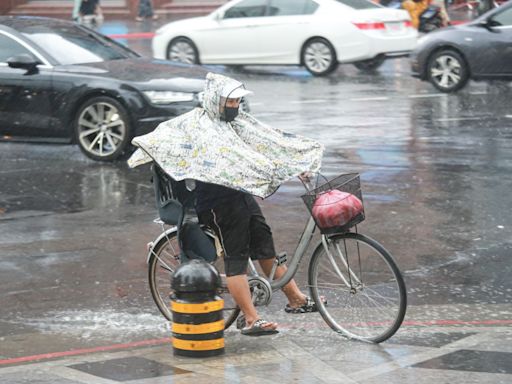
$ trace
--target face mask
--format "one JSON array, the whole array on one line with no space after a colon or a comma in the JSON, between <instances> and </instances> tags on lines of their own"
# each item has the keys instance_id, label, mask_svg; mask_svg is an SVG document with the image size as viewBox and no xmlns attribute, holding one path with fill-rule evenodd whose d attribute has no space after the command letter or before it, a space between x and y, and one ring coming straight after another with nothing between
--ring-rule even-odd
<instances>
[{"instance_id":1,"label":"face mask","mask_svg":"<svg viewBox=\"0 0 512 384\"><path fill-rule=\"evenodd\" d=\"M224 121L228 122L232 122L237 116L239 112L239 108L237 107L225 107L224 110L224 112L222 117Z\"/></svg>"}]
</instances>

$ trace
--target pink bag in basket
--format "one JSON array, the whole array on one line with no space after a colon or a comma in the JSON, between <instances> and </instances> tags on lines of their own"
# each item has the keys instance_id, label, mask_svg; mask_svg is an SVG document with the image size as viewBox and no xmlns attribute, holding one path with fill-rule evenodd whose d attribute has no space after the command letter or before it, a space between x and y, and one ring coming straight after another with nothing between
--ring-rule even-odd
<instances>
[{"instance_id":1,"label":"pink bag in basket","mask_svg":"<svg viewBox=\"0 0 512 384\"><path fill-rule=\"evenodd\" d=\"M318 226L323 229L341 226L345 225L363 211L363 203L355 195L335 189L318 195L313 205L312 214Z\"/></svg>"}]
</instances>

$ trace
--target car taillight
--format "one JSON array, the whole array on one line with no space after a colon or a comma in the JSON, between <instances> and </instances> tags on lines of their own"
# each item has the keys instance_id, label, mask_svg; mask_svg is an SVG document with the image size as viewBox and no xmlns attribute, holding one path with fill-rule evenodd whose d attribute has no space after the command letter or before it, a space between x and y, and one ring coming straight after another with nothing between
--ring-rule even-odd
<instances>
[{"instance_id":1,"label":"car taillight","mask_svg":"<svg viewBox=\"0 0 512 384\"><path fill-rule=\"evenodd\" d=\"M384 23L380 22L375 22L359 23L353 22L354 25L358 28L364 30L383 30L386 28L385 27Z\"/></svg>"},{"instance_id":2,"label":"car taillight","mask_svg":"<svg viewBox=\"0 0 512 384\"><path fill-rule=\"evenodd\" d=\"M404 24L405 28L406 27L412 28L413 26L411 21L405 21Z\"/></svg>"}]
</instances>

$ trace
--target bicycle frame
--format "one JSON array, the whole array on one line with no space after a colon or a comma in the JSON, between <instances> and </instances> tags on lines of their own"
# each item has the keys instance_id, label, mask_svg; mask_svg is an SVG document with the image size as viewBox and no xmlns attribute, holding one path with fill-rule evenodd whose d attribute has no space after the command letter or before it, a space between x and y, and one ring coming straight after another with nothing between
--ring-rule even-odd
<instances>
[{"instance_id":1,"label":"bicycle frame","mask_svg":"<svg viewBox=\"0 0 512 384\"><path fill-rule=\"evenodd\" d=\"M273 279L275 273L275 269L274 267L273 272L267 279L271 283L272 290L276 290L280 289L290 282L294 276L309 246L315 230L316 226L314 219L310 217L304 230L297 246L290 264L287 269L286 273L280 278L276 280Z\"/></svg>"},{"instance_id":2,"label":"bicycle frame","mask_svg":"<svg viewBox=\"0 0 512 384\"><path fill-rule=\"evenodd\" d=\"M249 259L248 267L250 276L254 276L261 277L268 281L273 291L281 289L291 281L297 271L300 264L311 242L316 226L314 219L310 216L305 228L300 238L290 263L285 274L278 279L274 280L275 273L277 266L277 261L268 277L260 275L251 259ZM163 221L158 218L153 221L162 227L162 233L153 241L147 244L148 251L147 262L154 253L153 248L161 239L178 230L175 226L166 229ZM352 286L337 266L329 249L327 236L322 235L322 244L327 253L332 265L336 272L348 287ZM342 257L342 261L349 272L350 276L355 279L358 284L360 281ZM215 235L206 230L206 234L213 238ZM311 188L305 183L303 184L308 191Z\"/></svg>"}]
</instances>

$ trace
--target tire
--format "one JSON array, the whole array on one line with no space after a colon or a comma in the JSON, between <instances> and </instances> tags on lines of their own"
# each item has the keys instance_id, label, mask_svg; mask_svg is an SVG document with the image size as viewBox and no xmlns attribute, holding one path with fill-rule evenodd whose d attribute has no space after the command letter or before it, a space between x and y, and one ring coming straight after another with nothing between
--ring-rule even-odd
<instances>
[{"instance_id":1,"label":"tire","mask_svg":"<svg viewBox=\"0 0 512 384\"><path fill-rule=\"evenodd\" d=\"M175 61L184 63L189 64L199 64L199 55L196 47L190 39L182 37L180 37L171 41L168 46L167 51L167 59L171 61Z\"/></svg>"},{"instance_id":2,"label":"tire","mask_svg":"<svg viewBox=\"0 0 512 384\"><path fill-rule=\"evenodd\" d=\"M439 91L448 93L457 91L465 86L469 79L469 70L465 61L461 54L454 50L450 49L444 49L436 52L429 58L427 66L427 73L428 79Z\"/></svg>"},{"instance_id":3,"label":"tire","mask_svg":"<svg viewBox=\"0 0 512 384\"><path fill-rule=\"evenodd\" d=\"M353 63L354 66L358 69L362 71L369 72L375 71L377 69L384 63L385 59L386 59L384 55L380 55L370 59L361 61Z\"/></svg>"},{"instance_id":4,"label":"tire","mask_svg":"<svg viewBox=\"0 0 512 384\"><path fill-rule=\"evenodd\" d=\"M318 306L320 314L331 328L349 338L377 343L387 340L398 330L404 318L406 310L406 290L403 278L391 255L376 241L360 234L352 233L347 233L328 237L329 249L336 266L350 285L345 284L336 271L334 264L330 262L329 258L321 242L316 248L309 265L308 275L311 294ZM325 305L321 299L322 295L327 300ZM343 264L342 260L347 261L348 267ZM349 268L352 272L349 277L347 272Z\"/></svg>"},{"instance_id":5,"label":"tire","mask_svg":"<svg viewBox=\"0 0 512 384\"><path fill-rule=\"evenodd\" d=\"M310 73L316 76L324 76L334 71L338 65L336 54L331 44L326 40L322 38L313 38L304 44L301 54L301 61L302 63Z\"/></svg>"},{"instance_id":6,"label":"tire","mask_svg":"<svg viewBox=\"0 0 512 384\"><path fill-rule=\"evenodd\" d=\"M120 157L126 149L131 138L131 126L129 117L127 111L119 102L112 98L103 96L99 97L94 97L86 101L79 109L75 117L74 124L74 130L75 140L84 154L91 159L99 161L112 161Z\"/></svg>"},{"instance_id":7,"label":"tire","mask_svg":"<svg viewBox=\"0 0 512 384\"><path fill-rule=\"evenodd\" d=\"M158 243L153 246L153 251L148 261L148 277L149 285L152 297L161 313L170 321L172 321L172 314L170 310L170 301L169 297L170 293L171 276L174 271L180 264L179 258L180 252L177 237L176 229L172 229L167 232L167 236L162 238ZM224 314L225 330L235 321L241 311L236 305L223 284L221 291L225 304ZM220 264L223 262L217 262L216 266L221 272Z\"/></svg>"}]
</instances>

